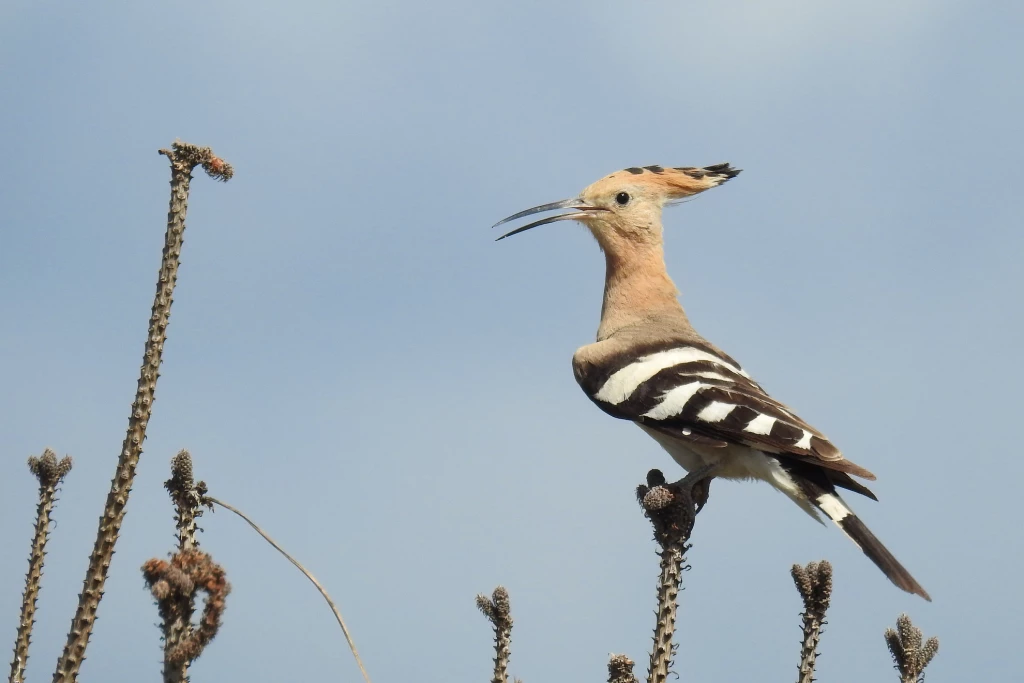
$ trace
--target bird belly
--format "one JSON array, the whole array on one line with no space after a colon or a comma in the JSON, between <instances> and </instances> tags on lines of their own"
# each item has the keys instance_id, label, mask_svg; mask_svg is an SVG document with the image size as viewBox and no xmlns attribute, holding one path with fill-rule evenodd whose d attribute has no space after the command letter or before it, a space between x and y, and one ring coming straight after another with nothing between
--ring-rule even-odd
<instances>
[{"instance_id":1,"label":"bird belly","mask_svg":"<svg viewBox=\"0 0 1024 683\"><path fill-rule=\"evenodd\" d=\"M718 448L697 444L679 439L637 423L639 427L661 445L677 463L689 472L714 463L718 466L714 477L735 480L760 480L768 483L789 497L815 519L820 519L797 485L781 465L777 459L759 450L740 444L730 444L723 448Z\"/></svg>"}]
</instances>

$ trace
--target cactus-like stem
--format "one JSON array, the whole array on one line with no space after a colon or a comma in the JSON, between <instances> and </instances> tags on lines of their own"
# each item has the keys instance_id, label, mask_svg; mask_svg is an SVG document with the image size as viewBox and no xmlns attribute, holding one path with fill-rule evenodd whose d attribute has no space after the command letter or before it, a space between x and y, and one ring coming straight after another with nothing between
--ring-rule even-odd
<instances>
[{"instance_id":1,"label":"cactus-like stem","mask_svg":"<svg viewBox=\"0 0 1024 683\"><path fill-rule=\"evenodd\" d=\"M196 519L202 515L203 496L208 492L205 483L194 480L191 456L187 450L181 450L171 461L171 477L164 484L174 503L179 554L194 550L198 547ZM192 659L182 659L175 654L182 650L181 644L193 638L192 618L195 610L194 594L179 592L169 596L164 600L175 603L170 606L161 603L162 627L164 642L164 663L163 674L165 683L182 683L188 680L188 670Z\"/></svg>"},{"instance_id":2,"label":"cactus-like stem","mask_svg":"<svg viewBox=\"0 0 1024 683\"><path fill-rule=\"evenodd\" d=\"M793 565L791 572L794 582L803 599L804 609L802 616L803 639L801 645L801 654L798 672L798 683L812 683L814 679L817 651L826 612L829 606L832 589L832 567L828 561L813 562L804 567Z\"/></svg>"},{"instance_id":3,"label":"cactus-like stem","mask_svg":"<svg viewBox=\"0 0 1024 683\"><path fill-rule=\"evenodd\" d=\"M188 196L192 170L200 164L213 177L223 180L229 179L233 173L229 164L214 156L211 150L186 143L175 142L170 150L159 150L171 160L171 194L164 248L135 399L132 405L126 434L106 501L79 600L63 652L59 658L53 679L54 683L70 683L76 680L95 623L97 611L118 537L152 411L162 358L182 247Z\"/></svg>"},{"instance_id":4,"label":"cactus-like stem","mask_svg":"<svg viewBox=\"0 0 1024 683\"><path fill-rule=\"evenodd\" d=\"M663 548L660 554L660 572L657 596L658 600L657 617L649 668L649 680L653 683L662 683L667 680L673 658L673 641L678 605L678 596L682 579L682 570L685 560L684 553L690 547L683 542L674 542Z\"/></svg>"},{"instance_id":5,"label":"cactus-like stem","mask_svg":"<svg viewBox=\"0 0 1024 683\"><path fill-rule=\"evenodd\" d=\"M40 589L51 516L56 497L57 488L72 466L71 457L65 457L59 461L52 450L46 449L41 457L29 457L28 466L39 481L39 497L33 538L14 650L14 657L11 664L10 683L23 683L25 668L27 664L35 611Z\"/></svg>"},{"instance_id":6,"label":"cactus-like stem","mask_svg":"<svg viewBox=\"0 0 1024 683\"><path fill-rule=\"evenodd\" d=\"M482 594L478 595L476 599L478 608L488 619L492 625L494 632L494 646L495 656L493 660L494 667L491 683L508 683L508 669L511 653L510 646L513 621L510 612L510 602L508 590L499 585L492 593L490 598Z\"/></svg>"},{"instance_id":7,"label":"cactus-like stem","mask_svg":"<svg viewBox=\"0 0 1024 683\"><path fill-rule=\"evenodd\" d=\"M678 482L668 484L660 470L651 470L647 477L647 484L637 487L637 498L654 529L655 539L660 547L660 574L657 593L658 600L657 615L649 667L648 683L665 683L668 679L675 651L673 642L679 594L689 539L698 513L706 502L715 467L710 466L691 473Z\"/></svg>"}]
</instances>

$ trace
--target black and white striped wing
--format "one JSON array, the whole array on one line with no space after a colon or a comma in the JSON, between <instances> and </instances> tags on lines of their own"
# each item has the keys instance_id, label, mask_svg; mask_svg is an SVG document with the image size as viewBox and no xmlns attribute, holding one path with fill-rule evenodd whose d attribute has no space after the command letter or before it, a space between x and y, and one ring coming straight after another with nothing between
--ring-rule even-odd
<instances>
[{"instance_id":1,"label":"black and white striped wing","mask_svg":"<svg viewBox=\"0 0 1024 683\"><path fill-rule=\"evenodd\" d=\"M809 504L833 520L899 588L931 600L925 590L843 501L836 491L837 485L875 499L871 491L852 479L851 475L873 480L873 473L847 460L827 438L769 395L732 359L711 346L688 340L662 343L620 354L597 364L574 360L574 369L578 383L597 405L612 416L628 419L697 446L712 448L740 444L770 455L780 466L781 476L772 482L796 501Z\"/></svg>"},{"instance_id":2,"label":"black and white striped wing","mask_svg":"<svg viewBox=\"0 0 1024 683\"><path fill-rule=\"evenodd\" d=\"M855 474L869 473L843 459L841 452L822 434L793 413L788 407L770 397L733 359L710 347L689 342L650 350L639 356L634 352L595 366L574 365L578 382L591 399L607 413L692 440L702 440L709 445L743 444L768 453L785 454L844 470L853 469Z\"/></svg>"}]
</instances>

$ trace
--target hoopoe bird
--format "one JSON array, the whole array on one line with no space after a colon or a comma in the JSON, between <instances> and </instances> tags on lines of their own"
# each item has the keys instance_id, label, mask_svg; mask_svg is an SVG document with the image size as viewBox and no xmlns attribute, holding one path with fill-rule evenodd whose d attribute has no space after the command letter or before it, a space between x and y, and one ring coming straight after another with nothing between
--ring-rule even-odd
<instances>
[{"instance_id":1,"label":"hoopoe bird","mask_svg":"<svg viewBox=\"0 0 1024 683\"><path fill-rule=\"evenodd\" d=\"M534 207L508 217L495 225L557 209L573 210L532 222L502 235L499 240L551 222L570 220L582 222L595 237L607 261L604 296L596 342L577 349L572 364L576 380L588 397L606 414L635 423L667 451L688 473L704 469L713 477L736 480L762 480L779 490L820 523L822 512L853 540L897 587L931 601L926 591L854 513L837 491L839 487L878 500L868 488L854 479L876 480L875 474L847 459L829 439L771 396L732 358L695 331L678 299L679 292L666 270L663 249L662 207L718 186L737 176L741 171L725 163L700 168L647 166L628 168L605 177L585 188L578 197Z\"/></svg>"}]
</instances>

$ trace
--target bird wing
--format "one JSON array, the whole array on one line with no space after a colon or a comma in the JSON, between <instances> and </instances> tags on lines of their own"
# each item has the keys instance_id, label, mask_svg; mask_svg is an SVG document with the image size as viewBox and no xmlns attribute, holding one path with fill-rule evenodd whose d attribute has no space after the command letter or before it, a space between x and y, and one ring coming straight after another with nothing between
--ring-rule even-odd
<instances>
[{"instance_id":1,"label":"bird wing","mask_svg":"<svg viewBox=\"0 0 1024 683\"><path fill-rule=\"evenodd\" d=\"M845 459L840 451L829 439L798 416L787 406L774 399L732 359L710 345L687 341L644 350L640 353L623 353L595 365L573 361L577 380L589 397L604 411L618 418L628 419L678 438L723 447L729 444L741 444L767 453L782 454L833 470L873 480L874 474Z\"/></svg>"}]
</instances>

